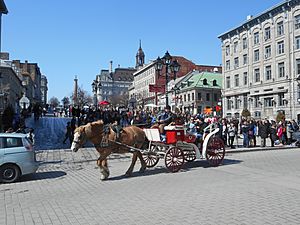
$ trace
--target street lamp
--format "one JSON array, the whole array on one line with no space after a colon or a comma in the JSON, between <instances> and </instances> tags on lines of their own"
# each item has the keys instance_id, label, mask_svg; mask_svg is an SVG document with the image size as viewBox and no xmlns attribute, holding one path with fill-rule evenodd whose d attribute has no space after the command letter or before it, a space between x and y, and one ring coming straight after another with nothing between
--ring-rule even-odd
<instances>
[{"instance_id":1,"label":"street lamp","mask_svg":"<svg viewBox=\"0 0 300 225\"><path fill-rule=\"evenodd\" d=\"M168 89L169 75L168 71L170 67L171 72L175 73L174 74L174 81L176 78L176 74L180 69L180 64L175 59L172 63L172 57L169 53L168 50L162 58L158 57L156 61L155 62L155 68L159 75L160 75L160 72L162 69L164 65L166 69L165 74L165 90L166 108L168 105Z\"/></svg>"},{"instance_id":2,"label":"street lamp","mask_svg":"<svg viewBox=\"0 0 300 225\"><path fill-rule=\"evenodd\" d=\"M300 75L298 75L295 80L296 80L298 88L297 93L298 97L297 95L297 101L300 102Z\"/></svg>"},{"instance_id":3,"label":"street lamp","mask_svg":"<svg viewBox=\"0 0 300 225\"><path fill-rule=\"evenodd\" d=\"M97 106L97 94L98 90L102 85L100 84L102 83L96 80L98 79L94 80L92 84L91 83L92 87L92 90L94 94L94 105Z\"/></svg>"}]
</instances>

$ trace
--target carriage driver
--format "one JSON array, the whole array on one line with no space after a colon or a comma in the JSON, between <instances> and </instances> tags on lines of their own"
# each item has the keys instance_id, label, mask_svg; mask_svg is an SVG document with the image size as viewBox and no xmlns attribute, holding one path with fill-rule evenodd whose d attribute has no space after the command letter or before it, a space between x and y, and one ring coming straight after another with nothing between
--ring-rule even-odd
<instances>
[{"instance_id":1,"label":"carriage driver","mask_svg":"<svg viewBox=\"0 0 300 225\"><path fill-rule=\"evenodd\" d=\"M165 108L165 111L161 114L159 115L158 119L159 125L160 123L159 128L159 130L160 134L164 134L165 133L164 128L164 127L168 125L172 122L173 118L173 113L171 112L171 108L168 104Z\"/></svg>"}]
</instances>

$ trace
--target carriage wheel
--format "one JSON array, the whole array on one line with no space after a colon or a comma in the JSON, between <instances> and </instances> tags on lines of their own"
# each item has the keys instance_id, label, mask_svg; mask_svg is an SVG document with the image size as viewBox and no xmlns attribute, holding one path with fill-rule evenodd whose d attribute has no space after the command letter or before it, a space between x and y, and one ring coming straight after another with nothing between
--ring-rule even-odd
<instances>
[{"instance_id":1,"label":"carriage wheel","mask_svg":"<svg viewBox=\"0 0 300 225\"><path fill-rule=\"evenodd\" d=\"M188 162L193 162L196 158L196 152L193 148L193 150L184 150L185 161L186 160Z\"/></svg>"},{"instance_id":2,"label":"carriage wheel","mask_svg":"<svg viewBox=\"0 0 300 225\"><path fill-rule=\"evenodd\" d=\"M165 164L167 168L168 168L170 172L176 172L180 170L184 163L185 156L183 151L181 148L174 146L167 150L165 157Z\"/></svg>"},{"instance_id":3,"label":"carriage wheel","mask_svg":"<svg viewBox=\"0 0 300 225\"><path fill-rule=\"evenodd\" d=\"M210 139L207 146L206 154L206 158L211 166L217 166L222 163L223 160L225 155L225 147L222 139L217 137L214 137Z\"/></svg>"},{"instance_id":4,"label":"carriage wheel","mask_svg":"<svg viewBox=\"0 0 300 225\"><path fill-rule=\"evenodd\" d=\"M144 153L143 156L143 158L145 162L147 167L150 168L156 166L159 161L159 154L158 156L156 152L160 150L159 149L158 146L155 146L151 145L149 151Z\"/></svg>"}]
</instances>

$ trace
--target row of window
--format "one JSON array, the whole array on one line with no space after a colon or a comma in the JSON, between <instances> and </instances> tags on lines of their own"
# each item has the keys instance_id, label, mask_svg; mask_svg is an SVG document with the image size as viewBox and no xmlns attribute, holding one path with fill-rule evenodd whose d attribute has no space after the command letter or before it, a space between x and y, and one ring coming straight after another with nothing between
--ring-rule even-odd
<instances>
[{"instance_id":1,"label":"row of window","mask_svg":"<svg viewBox=\"0 0 300 225\"><path fill-rule=\"evenodd\" d=\"M284 98L285 99L284 93L279 93L278 96L278 103L276 102L273 97L269 97L263 98L261 101L260 97L249 98L249 100L245 94L243 97L243 102L240 98L236 97L232 98L227 98L227 110L236 109L240 109L242 106L242 102L243 104L243 108L248 108L248 101L250 100L252 101L253 100L253 107L256 108L261 108L262 106L267 107L273 107L277 105L278 104L278 106L284 106L285 104Z\"/></svg>"},{"instance_id":2,"label":"row of window","mask_svg":"<svg viewBox=\"0 0 300 225\"><path fill-rule=\"evenodd\" d=\"M155 68L153 67L145 71L137 76L134 77L135 81L138 81L143 79L153 74L155 74Z\"/></svg>"},{"instance_id":3,"label":"row of window","mask_svg":"<svg viewBox=\"0 0 300 225\"><path fill-rule=\"evenodd\" d=\"M277 33L277 37L284 35L284 26L283 21L279 22L278 22L276 26ZM264 40L267 41L271 39L271 27L267 27L264 31ZM253 43L254 45L258 45L260 42L260 34L259 32L255 32L253 35ZM242 42L242 49L244 50L248 48L248 41L247 37L243 37ZM233 44L233 53L238 53L238 41L235 41ZM230 45L227 45L225 48L225 55L228 56L230 55ZM296 24L298 24L298 20L296 20Z\"/></svg>"},{"instance_id":4,"label":"row of window","mask_svg":"<svg viewBox=\"0 0 300 225\"><path fill-rule=\"evenodd\" d=\"M285 76L285 63L283 62L281 62L277 64L277 70L278 78L284 78ZM272 79L273 78L272 73L272 68L270 65L265 67L265 80L268 81ZM258 68L257 67L254 71L253 82L256 83L261 81L260 69ZM237 74L235 75L234 76L234 85L235 87L239 87L241 85L240 80L240 76L241 75ZM249 73L245 72L243 74L243 81L242 85L248 85L248 74ZM226 88L231 88L231 81L230 76L227 76L226 79ZM298 60L297 61L297 71L299 75L300 73L300 59Z\"/></svg>"},{"instance_id":5,"label":"row of window","mask_svg":"<svg viewBox=\"0 0 300 225\"><path fill-rule=\"evenodd\" d=\"M154 84L154 77L150 77L152 78L145 80L141 82L135 81L135 87L136 89L140 89L144 88L150 84Z\"/></svg>"},{"instance_id":6,"label":"row of window","mask_svg":"<svg viewBox=\"0 0 300 225\"><path fill-rule=\"evenodd\" d=\"M281 41L277 43L277 55L280 55L285 53L284 42L285 41ZM265 57L263 58L267 59L271 58L271 45L269 45L265 47ZM260 53L259 49L255 49L257 50L254 50L253 58L253 62L258 62L260 59ZM234 69L240 68L239 67L240 65L239 61L239 57L235 57L237 58L234 58ZM249 55L245 54L243 56L243 62L242 60L243 65L247 65L248 63L248 56ZM231 65L230 60L228 60L226 61L225 70L229 70L231 69ZM300 36L296 38L297 42L297 49L300 49Z\"/></svg>"},{"instance_id":7,"label":"row of window","mask_svg":"<svg viewBox=\"0 0 300 225\"><path fill-rule=\"evenodd\" d=\"M215 102L219 101L219 95L216 93L205 93L205 101L209 101L213 100ZM195 101L195 94L193 93L191 94L185 94L180 96L181 100L182 98L184 102L189 101ZM198 94L197 92L197 100L202 101L203 101L202 94L200 91ZM212 98L214 99L211 99Z\"/></svg>"}]
</instances>

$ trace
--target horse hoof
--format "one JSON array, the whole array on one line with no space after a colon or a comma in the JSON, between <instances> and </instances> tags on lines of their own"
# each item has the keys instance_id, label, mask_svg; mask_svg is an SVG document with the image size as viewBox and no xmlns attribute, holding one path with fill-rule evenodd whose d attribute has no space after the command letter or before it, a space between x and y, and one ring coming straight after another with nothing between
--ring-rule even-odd
<instances>
[{"instance_id":1,"label":"horse hoof","mask_svg":"<svg viewBox=\"0 0 300 225\"><path fill-rule=\"evenodd\" d=\"M109 175L105 175L101 174L100 177L101 182L102 181L107 180L108 176Z\"/></svg>"},{"instance_id":2,"label":"horse hoof","mask_svg":"<svg viewBox=\"0 0 300 225\"><path fill-rule=\"evenodd\" d=\"M146 167L141 167L139 171L140 173L144 173L146 169Z\"/></svg>"},{"instance_id":3,"label":"horse hoof","mask_svg":"<svg viewBox=\"0 0 300 225\"><path fill-rule=\"evenodd\" d=\"M132 173L126 172L125 175L127 177L131 177Z\"/></svg>"}]
</instances>

